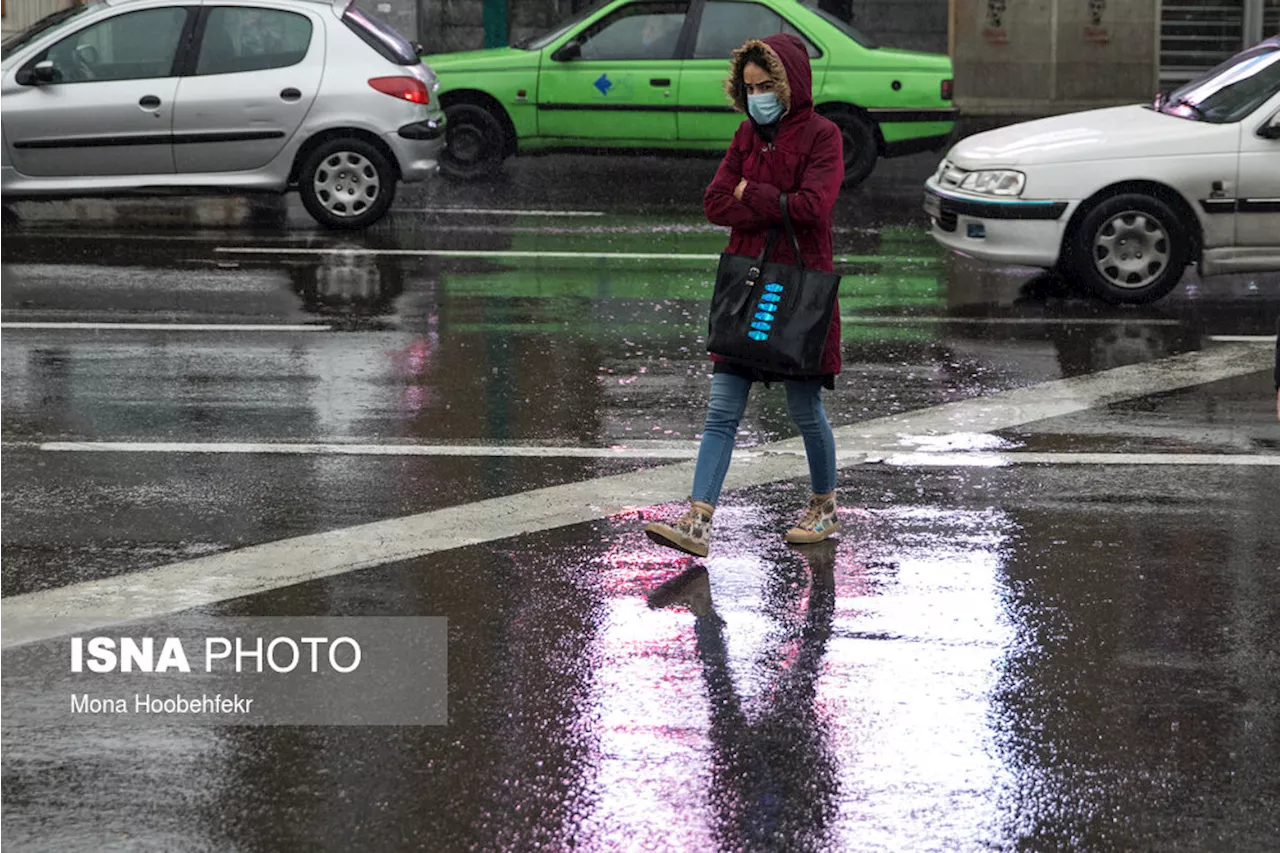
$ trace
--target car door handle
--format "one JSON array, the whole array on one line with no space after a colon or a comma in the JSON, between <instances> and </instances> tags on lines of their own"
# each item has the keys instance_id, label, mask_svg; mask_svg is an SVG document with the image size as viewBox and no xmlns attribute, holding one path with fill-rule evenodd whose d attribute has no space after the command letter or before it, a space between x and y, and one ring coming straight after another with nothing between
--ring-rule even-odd
<instances>
[{"instance_id":1,"label":"car door handle","mask_svg":"<svg viewBox=\"0 0 1280 853\"><path fill-rule=\"evenodd\" d=\"M159 108L162 102L159 97L153 95L149 95L141 98L138 105L145 110L153 110Z\"/></svg>"},{"instance_id":2,"label":"car door handle","mask_svg":"<svg viewBox=\"0 0 1280 853\"><path fill-rule=\"evenodd\" d=\"M303 94L298 89L290 87L281 91L280 95L281 99L287 102L294 102L300 100Z\"/></svg>"},{"instance_id":3,"label":"car door handle","mask_svg":"<svg viewBox=\"0 0 1280 853\"><path fill-rule=\"evenodd\" d=\"M671 82L670 78L651 78L650 83L652 86L659 87L663 87L670 86Z\"/></svg>"}]
</instances>

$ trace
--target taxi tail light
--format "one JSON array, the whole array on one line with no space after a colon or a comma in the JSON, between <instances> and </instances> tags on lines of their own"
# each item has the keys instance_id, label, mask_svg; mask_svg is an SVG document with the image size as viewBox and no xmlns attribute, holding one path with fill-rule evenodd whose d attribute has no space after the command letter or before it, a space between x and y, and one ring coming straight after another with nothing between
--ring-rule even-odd
<instances>
[{"instance_id":1,"label":"taxi tail light","mask_svg":"<svg viewBox=\"0 0 1280 853\"><path fill-rule=\"evenodd\" d=\"M941 81L941 92L940 90L941 99L949 101L953 99L953 79L945 79Z\"/></svg>"},{"instance_id":2,"label":"taxi tail light","mask_svg":"<svg viewBox=\"0 0 1280 853\"><path fill-rule=\"evenodd\" d=\"M416 104L427 105L431 99L425 83L415 77L401 76L372 78L368 81L369 85L376 90L384 94L409 101Z\"/></svg>"}]
</instances>

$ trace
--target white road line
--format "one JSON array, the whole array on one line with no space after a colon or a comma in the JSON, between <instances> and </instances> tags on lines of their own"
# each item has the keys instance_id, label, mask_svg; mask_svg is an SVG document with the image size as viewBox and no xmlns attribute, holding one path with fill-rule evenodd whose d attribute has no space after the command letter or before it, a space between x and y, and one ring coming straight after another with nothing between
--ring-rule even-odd
<instances>
[{"instance_id":1,"label":"white road line","mask_svg":"<svg viewBox=\"0 0 1280 853\"><path fill-rule=\"evenodd\" d=\"M81 631L152 618L239 597L458 548L589 521L685 497L695 463L691 461L525 492L398 518L257 545L141 571L0 599L0 647L9 648ZM1265 348L1246 345L1226 346L966 400L842 427L836 430L838 458L847 466L865 461L846 452L880 442L890 448L904 435L990 432L1144 396L1182 389L1271 368L1272 356ZM726 488L733 489L804 477L808 473L801 438L755 447L756 456L740 459L731 469Z\"/></svg>"},{"instance_id":2,"label":"white road line","mask_svg":"<svg viewBox=\"0 0 1280 853\"><path fill-rule=\"evenodd\" d=\"M283 255L340 255L365 256L422 257L471 258L479 259L496 258L519 259L547 258L562 259L600 259L653 260L657 259L706 261L719 259L719 255L705 254L610 252L539 251L529 250L457 250L435 249L374 249L350 247L265 247L261 246L235 247L218 246L214 248L215 253L226 255L258 256Z\"/></svg>"},{"instance_id":3,"label":"white road line","mask_svg":"<svg viewBox=\"0 0 1280 853\"><path fill-rule=\"evenodd\" d=\"M1209 340L1214 342L1235 343L1275 343L1277 339L1275 335L1267 336L1226 335L1215 335L1209 337Z\"/></svg>"},{"instance_id":4,"label":"white road line","mask_svg":"<svg viewBox=\"0 0 1280 853\"><path fill-rule=\"evenodd\" d=\"M1012 465L1101 465L1172 466L1280 466L1280 454L1270 455L1161 453L1157 454L1109 453L1050 453L1010 451L1006 452L919 453L892 455L876 460L888 465L907 467L996 467Z\"/></svg>"},{"instance_id":5,"label":"white road line","mask_svg":"<svg viewBox=\"0 0 1280 853\"><path fill-rule=\"evenodd\" d=\"M1088 325L1111 326L1182 326L1182 321L1165 318L1115 318L1023 317L980 317L917 315L842 315L841 322L860 325L901 324L1010 325L1059 325L1082 326Z\"/></svg>"},{"instance_id":6,"label":"white road line","mask_svg":"<svg viewBox=\"0 0 1280 853\"><path fill-rule=\"evenodd\" d=\"M438 208L392 208L392 212L481 215L504 216L516 215L521 216L566 217L602 217L606 215L605 211L600 211L524 210L491 209L479 208L461 208L442 207Z\"/></svg>"},{"instance_id":7,"label":"white road line","mask_svg":"<svg viewBox=\"0 0 1280 853\"><path fill-rule=\"evenodd\" d=\"M307 325L275 324L237 324L118 322L0 322L0 329L23 330L87 330L110 331L174 331L197 332L301 332L330 331L332 327L326 324Z\"/></svg>"},{"instance_id":8,"label":"white road line","mask_svg":"<svg viewBox=\"0 0 1280 853\"><path fill-rule=\"evenodd\" d=\"M544 458L651 458L688 459L697 457L698 442L686 442L684 447L643 447L620 446L603 448L550 446L361 444L325 442L303 443L275 442L215 442L197 443L163 442L72 442L61 441L35 444L40 451L57 452L178 453L218 454L350 455L383 456L519 457Z\"/></svg>"},{"instance_id":9,"label":"white road line","mask_svg":"<svg viewBox=\"0 0 1280 853\"><path fill-rule=\"evenodd\" d=\"M214 249L215 254L238 256L326 255L459 258L468 259L595 259L630 260L719 261L720 254L698 253L594 252L522 250L457 250L435 249L375 249L348 247L275 247L253 246L237 247L219 246ZM871 255L845 255L835 257L835 263L841 264L877 262L928 265L938 263L935 258L898 257Z\"/></svg>"},{"instance_id":10,"label":"white road line","mask_svg":"<svg viewBox=\"0 0 1280 853\"><path fill-rule=\"evenodd\" d=\"M7 442L0 446L6 449L33 448L46 452L309 455L402 456L528 458L587 458L694 459L698 453L698 442L692 441L657 447L612 447L606 448L539 446L421 445L264 442L189 443L145 442L63 442L35 443ZM1183 465L1280 466L1280 455L1158 453L1154 454L1066 452L1052 453L1013 450L1000 452L978 451L900 453L884 455L885 448L877 443L862 446L842 445L841 452L847 457L862 456L864 462L906 467L989 467L1013 465ZM736 449L735 460L758 457L761 453L753 448Z\"/></svg>"},{"instance_id":11,"label":"white road line","mask_svg":"<svg viewBox=\"0 0 1280 853\"><path fill-rule=\"evenodd\" d=\"M91 331L166 331L189 332L305 332L332 331L333 326L326 324L236 324L116 322L45 322L8 321L0 323L0 330ZM1139 318L1110 320L1097 318L996 318L898 315L894 316L842 315L841 322L859 325L915 324L994 325L1180 325L1180 321L1169 319L1143 319ZM1263 338L1220 336L1210 339L1240 342L1274 342L1275 338Z\"/></svg>"}]
</instances>

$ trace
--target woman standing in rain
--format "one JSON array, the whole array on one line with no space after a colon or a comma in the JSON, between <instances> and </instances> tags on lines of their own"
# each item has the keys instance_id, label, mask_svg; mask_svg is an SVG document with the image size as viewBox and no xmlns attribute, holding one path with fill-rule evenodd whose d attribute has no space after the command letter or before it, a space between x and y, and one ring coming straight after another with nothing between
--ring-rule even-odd
<instances>
[{"instance_id":1,"label":"woman standing in rain","mask_svg":"<svg viewBox=\"0 0 1280 853\"><path fill-rule=\"evenodd\" d=\"M726 90L736 110L747 113L704 196L704 208L711 223L732 228L727 252L758 257L771 230L782 226L779 195L785 193L805 267L830 272L833 267L831 228L832 210L844 177L840 129L813 111L810 62L804 43L795 36L783 34L747 42L734 52ZM786 532L785 541L799 545L821 541L841 529L836 510L834 438L821 401L822 388L834 389L834 377L841 371L839 311L837 306L827 333L818 375L787 378L712 356L714 366L709 403L695 471L689 511L672 523L651 522L644 530L652 541L698 556L707 556L713 514L730 461L738 426L754 382L783 383L790 415L804 439L813 495L797 524ZM793 265L796 260L788 240L778 240L770 260Z\"/></svg>"}]
</instances>

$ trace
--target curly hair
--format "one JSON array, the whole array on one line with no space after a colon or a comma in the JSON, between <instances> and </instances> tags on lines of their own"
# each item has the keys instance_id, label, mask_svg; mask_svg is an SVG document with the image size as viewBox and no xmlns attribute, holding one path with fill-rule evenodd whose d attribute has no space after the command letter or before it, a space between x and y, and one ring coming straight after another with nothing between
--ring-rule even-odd
<instances>
[{"instance_id":1,"label":"curly hair","mask_svg":"<svg viewBox=\"0 0 1280 853\"><path fill-rule=\"evenodd\" d=\"M733 51L729 75L724 82L724 90L735 110L746 113L747 109L746 92L743 76L745 67L749 63L755 64L764 70L774 82L778 97L785 109L790 109L790 90L785 69L780 58L772 47L761 40L749 40L741 47Z\"/></svg>"}]
</instances>

